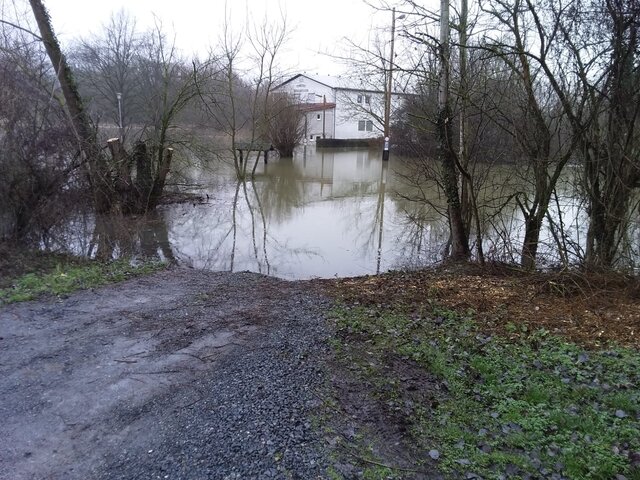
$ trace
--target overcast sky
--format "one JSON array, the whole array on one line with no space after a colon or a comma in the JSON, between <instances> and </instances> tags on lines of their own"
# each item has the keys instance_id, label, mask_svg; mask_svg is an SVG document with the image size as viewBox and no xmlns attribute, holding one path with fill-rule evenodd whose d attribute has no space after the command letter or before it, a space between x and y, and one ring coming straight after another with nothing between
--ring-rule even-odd
<instances>
[{"instance_id":1,"label":"overcast sky","mask_svg":"<svg viewBox=\"0 0 640 480\"><path fill-rule=\"evenodd\" d=\"M345 66L329 56L343 54L347 48L345 37L359 44L365 44L375 31L390 30L391 12L377 12L360 0L321 0L313 2L308 0L236 0L228 2L227 8L231 10L233 28L237 31L241 30L247 15L258 23L267 13L270 19L277 20L281 9L286 13L288 23L292 32L287 46L287 50L281 58L282 68L291 71L325 74L337 74L345 70ZM100 1L78 0L43 0L49 10L55 30L63 43L67 43L70 38L99 31L112 12L123 8L136 17L139 26L143 28L152 24L154 15L161 19L164 26L175 31L177 44L185 54L204 53L219 39L221 25L225 17L225 0L128 0Z\"/></svg>"}]
</instances>

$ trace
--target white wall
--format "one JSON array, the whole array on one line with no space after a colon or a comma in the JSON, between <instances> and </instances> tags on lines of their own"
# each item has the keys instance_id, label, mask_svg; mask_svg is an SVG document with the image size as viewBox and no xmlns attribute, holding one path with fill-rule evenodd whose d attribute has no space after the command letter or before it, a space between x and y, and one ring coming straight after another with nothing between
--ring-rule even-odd
<instances>
[{"instance_id":1,"label":"white wall","mask_svg":"<svg viewBox=\"0 0 640 480\"><path fill-rule=\"evenodd\" d=\"M383 103L383 95L378 93L361 92L348 90L342 90L337 93L336 110L336 138L374 138L382 136L382 126L370 112L372 111L377 113ZM359 128L359 121L365 121L365 130L360 132ZM371 131L366 131L366 121L371 122ZM369 104L365 103L365 96L369 96ZM362 103L357 102L359 94L361 97Z\"/></svg>"},{"instance_id":2,"label":"white wall","mask_svg":"<svg viewBox=\"0 0 640 480\"><path fill-rule=\"evenodd\" d=\"M293 95L296 100L302 103L311 103L322 104L325 99L327 103L335 103L336 100L334 90L330 87L306 77L301 76L283 86L281 90ZM323 117L325 125L325 138L335 138L335 115L333 109L321 110L307 112L306 115L307 130L305 139L309 142L315 142L317 137L322 138L323 132Z\"/></svg>"},{"instance_id":3,"label":"white wall","mask_svg":"<svg viewBox=\"0 0 640 480\"><path fill-rule=\"evenodd\" d=\"M325 117L325 138L351 139L372 138L381 137L383 133L383 126L380 119L384 118L384 93L369 92L353 90L335 89L303 75L283 85L282 90L293 95L302 103L322 103L325 97L327 103L336 103L336 110L326 110ZM311 136L322 137L322 126L323 110L307 112L307 133L306 138L307 142L312 141ZM392 100L392 111L401 105L400 97L393 95ZM365 121L364 130L359 130L359 121ZM362 103L357 103L358 95L362 95ZM371 122L371 130L367 132L367 122ZM365 101L365 96L369 96L369 105ZM319 113L321 119L317 119Z\"/></svg>"},{"instance_id":4,"label":"white wall","mask_svg":"<svg viewBox=\"0 0 640 480\"><path fill-rule=\"evenodd\" d=\"M306 138L307 142L315 141L318 137L322 138L323 132L323 120L324 118L325 132L325 138L335 138L334 131L334 113L333 109L328 109L326 110L320 110L308 112L306 114Z\"/></svg>"},{"instance_id":5,"label":"white wall","mask_svg":"<svg viewBox=\"0 0 640 480\"><path fill-rule=\"evenodd\" d=\"M301 76L283 86L282 89L291 94L302 103L323 103L323 96L326 96L326 100L329 104L335 102L334 90L329 87L304 76Z\"/></svg>"}]
</instances>

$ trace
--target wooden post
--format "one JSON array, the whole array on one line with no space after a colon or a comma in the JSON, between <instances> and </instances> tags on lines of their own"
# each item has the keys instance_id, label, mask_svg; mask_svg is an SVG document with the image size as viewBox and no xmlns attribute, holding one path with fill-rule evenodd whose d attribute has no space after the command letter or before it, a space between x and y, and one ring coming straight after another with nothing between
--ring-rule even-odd
<instances>
[{"instance_id":1,"label":"wooden post","mask_svg":"<svg viewBox=\"0 0 640 480\"><path fill-rule=\"evenodd\" d=\"M128 213L131 206L132 190L131 192L132 183L129 159L129 156L119 138L112 138L107 141L109 150L112 156L113 166L113 171L115 175L114 181L112 187L115 190L116 196L110 200L112 201L111 208L114 208L121 213Z\"/></svg>"},{"instance_id":2,"label":"wooden post","mask_svg":"<svg viewBox=\"0 0 640 480\"><path fill-rule=\"evenodd\" d=\"M129 158L127 153L119 138L110 138L107 142L108 147L114 161L115 169L117 173L116 182L120 184L118 188L122 187L128 188L131 184L131 177L129 167Z\"/></svg>"}]
</instances>

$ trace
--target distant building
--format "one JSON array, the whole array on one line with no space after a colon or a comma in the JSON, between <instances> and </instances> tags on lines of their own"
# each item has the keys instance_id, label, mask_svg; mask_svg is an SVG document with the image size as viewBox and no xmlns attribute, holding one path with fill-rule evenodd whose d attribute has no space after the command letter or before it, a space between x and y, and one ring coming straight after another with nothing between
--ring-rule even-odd
<instances>
[{"instance_id":1,"label":"distant building","mask_svg":"<svg viewBox=\"0 0 640 480\"><path fill-rule=\"evenodd\" d=\"M285 81L274 88L274 92L282 92L291 94L305 113L305 131L307 141L314 141L320 138L353 139L361 139L381 137L383 132L384 92L361 88L353 82L341 77L321 76L298 74Z\"/></svg>"}]
</instances>

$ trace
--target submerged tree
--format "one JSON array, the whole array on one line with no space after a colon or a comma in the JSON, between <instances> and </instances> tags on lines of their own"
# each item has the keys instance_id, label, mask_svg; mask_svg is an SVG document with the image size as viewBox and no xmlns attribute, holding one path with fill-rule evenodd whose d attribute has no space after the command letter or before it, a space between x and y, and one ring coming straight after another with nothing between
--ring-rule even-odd
<instances>
[{"instance_id":1,"label":"submerged tree","mask_svg":"<svg viewBox=\"0 0 640 480\"><path fill-rule=\"evenodd\" d=\"M527 176L532 186L531 193L521 192L515 198L524 218L524 235L521 253L521 265L526 268L534 268L542 229L556 185L567 163L572 157L576 144L563 131L565 116L552 89L548 89L548 80L545 76L545 69L556 76L562 68L557 66L557 29L553 22L544 25L539 8L527 0L513 0L509 2L489 0L481 4L483 9L494 20L504 36L495 40L491 40L482 46L498 57L511 74L512 87L507 94L512 93L507 109L496 113L496 120L502 124L506 133L513 136L519 152L527 165ZM528 25L537 21L539 27L531 30Z\"/></svg>"},{"instance_id":2,"label":"submerged tree","mask_svg":"<svg viewBox=\"0 0 640 480\"><path fill-rule=\"evenodd\" d=\"M194 72L185 68L176 58L174 45L168 44L159 24L139 47L138 60L134 67L128 60L117 63L123 75L134 69L147 83L143 89L145 106L149 120L145 128L144 137L139 140L131 153L126 150L120 138L111 138L108 143L112 158L106 158L100 145L96 127L89 116L75 78L54 33L48 13L41 0L29 0L46 50L57 76L82 154L86 159L89 180L94 197L94 207L97 212L143 213L155 208L159 201L170 169L173 150L168 143L168 133L177 114L195 94L193 78ZM116 59L130 56L130 31L122 22L121 16L120 27L108 31L107 40L115 44L115 51L94 49L93 54L105 64L110 64L100 56L114 54ZM108 85L110 81L102 79Z\"/></svg>"},{"instance_id":3,"label":"submerged tree","mask_svg":"<svg viewBox=\"0 0 640 480\"><path fill-rule=\"evenodd\" d=\"M30 0L31 7L40 32L40 37L56 74L75 134L78 141L79 150L84 158L88 167L89 179L94 199L94 208L101 213L110 210L113 191L110 184L106 162L97 138L96 130L87 113L69 64L61 48L53 29L49 15L41 0Z\"/></svg>"},{"instance_id":4,"label":"submerged tree","mask_svg":"<svg viewBox=\"0 0 640 480\"><path fill-rule=\"evenodd\" d=\"M52 77L49 63L37 45L8 31L0 38L0 151L0 239L38 242L46 232L64 218L69 206L62 197L63 190L71 194L69 184L82 185L83 180L79 173L83 162L74 154L77 148L77 141L69 126L68 117L62 106L50 93L55 90L56 79Z\"/></svg>"},{"instance_id":5,"label":"submerged tree","mask_svg":"<svg viewBox=\"0 0 640 480\"><path fill-rule=\"evenodd\" d=\"M305 135L304 122L305 113L297 103L289 95L283 94L278 94L271 97L268 107L269 117L269 138L272 144L279 152L282 157L289 157L293 156L294 148L298 145Z\"/></svg>"}]
</instances>

